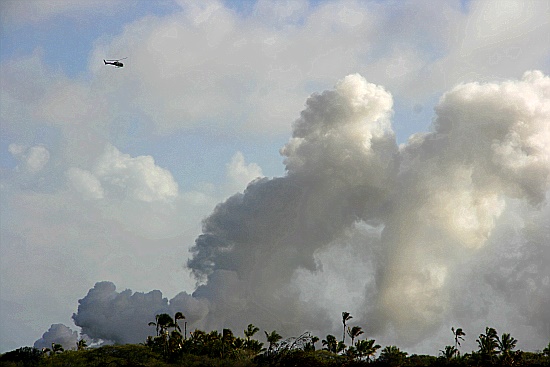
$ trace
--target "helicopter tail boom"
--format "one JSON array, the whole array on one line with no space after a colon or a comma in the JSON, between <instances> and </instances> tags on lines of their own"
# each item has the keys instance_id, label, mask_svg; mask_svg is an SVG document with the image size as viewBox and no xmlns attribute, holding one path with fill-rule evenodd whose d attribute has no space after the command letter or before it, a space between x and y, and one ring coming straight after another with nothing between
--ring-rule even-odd
<instances>
[{"instance_id":1,"label":"helicopter tail boom","mask_svg":"<svg viewBox=\"0 0 550 367\"><path fill-rule=\"evenodd\" d=\"M122 59L116 59L112 60L108 59L103 59L105 65L113 65L118 68L123 67L123 63L119 61L128 58L126 57Z\"/></svg>"}]
</instances>

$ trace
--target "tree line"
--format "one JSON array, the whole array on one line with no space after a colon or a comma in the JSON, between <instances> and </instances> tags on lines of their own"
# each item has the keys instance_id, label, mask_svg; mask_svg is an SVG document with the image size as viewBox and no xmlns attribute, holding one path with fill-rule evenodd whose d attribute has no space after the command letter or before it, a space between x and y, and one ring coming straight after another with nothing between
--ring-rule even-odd
<instances>
[{"instance_id":1,"label":"tree line","mask_svg":"<svg viewBox=\"0 0 550 367\"><path fill-rule=\"evenodd\" d=\"M251 323L243 331L244 338L237 336L229 329L206 331L196 329L188 333L184 314L178 311L174 316L164 313L158 314L148 325L155 328L153 334L139 345L104 346L90 349L85 340L80 338L73 350L65 351L61 345L53 343L52 348L36 349L28 346L0 355L0 366L251 366L324 366L329 367L350 366L550 366L550 344L541 352L525 352L516 349L517 340L508 333L498 334L495 328L488 327L476 340L479 349L466 353L460 352L461 342L465 340L466 334L462 328L451 328L453 344L442 347L437 356L409 354L393 344L382 348L374 339L361 338L364 333L362 326L349 326L352 317L349 312L342 312L342 337L339 341L335 335L328 334L323 340L307 331L298 336L285 338L276 331L263 331L265 342L259 340L255 337L261 330Z\"/></svg>"}]
</instances>

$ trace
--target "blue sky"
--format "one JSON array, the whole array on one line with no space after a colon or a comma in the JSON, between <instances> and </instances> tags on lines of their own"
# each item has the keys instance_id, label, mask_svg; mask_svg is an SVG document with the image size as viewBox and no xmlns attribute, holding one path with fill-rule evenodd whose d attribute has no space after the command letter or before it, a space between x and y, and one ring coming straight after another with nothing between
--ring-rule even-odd
<instances>
[{"instance_id":1,"label":"blue sky","mask_svg":"<svg viewBox=\"0 0 550 367\"><path fill-rule=\"evenodd\" d=\"M145 17L163 17L182 10L177 3L170 1L149 2L145 1L126 1L107 5L102 4L87 10L76 10L71 8L65 12L53 13L45 19L24 19L20 21L8 19L2 39L2 48L0 56L2 61L15 61L37 52L43 65L50 70L78 80L85 80L89 78L88 69L91 51L98 39L109 39L121 33L126 25ZM228 155L240 150L254 150L257 160L268 176L282 175L284 170L276 150L284 144L288 137L288 131L281 131L275 136L263 137L259 135L259 146L248 148L249 142L221 138L210 132L181 131L176 133L180 137L168 136L158 136L156 145L138 138L130 142L121 143L134 155L149 154L156 156L159 163L177 174L178 167L184 166L189 167L189 162L182 162L173 157L169 159L169 154L155 154L158 148L160 153L176 140L180 141L183 155L199 154L221 164ZM398 140L404 143L411 133L428 128L432 115L431 108L422 109L422 113L415 112L414 119L418 126L408 128L411 107L404 105L396 110L396 123L400 128L396 130ZM223 4L238 16L247 18L254 10L254 2L228 1ZM198 171L193 169L200 180L220 179L220 170ZM13 167L16 163L13 157L5 154L8 145L13 142L4 134L2 140L3 148L2 160ZM126 139L135 135L136 128L128 128ZM269 142L275 148L268 151L259 148ZM314 1L307 5L313 9L324 1ZM125 57L125 55L114 55L106 54L105 58ZM24 6L18 6L27 12L33 1ZM9 18L9 8L16 2L7 2L7 15ZM199 146L209 146L208 150L200 152ZM289 131L292 119L298 116L299 110L288 122ZM46 7L47 1L37 1ZM138 126L139 122L132 121L133 126ZM429 102L435 103L438 95ZM236 139L248 139L235 135ZM190 159L192 167L196 159ZM325 82L321 87L330 87ZM133 60L126 60L128 66ZM101 6L107 7L103 13ZM41 138L47 134L40 134ZM312 88L311 92L317 91Z\"/></svg>"},{"instance_id":2,"label":"blue sky","mask_svg":"<svg viewBox=\"0 0 550 367\"><path fill-rule=\"evenodd\" d=\"M411 134L433 131L434 109L442 95L461 83L518 80L529 69L550 74L550 3L546 1L310 1L219 1L163 0L93 1L10 0L1 2L0 85L1 258L1 317L0 352L31 344L53 323L63 323L77 330L70 319L80 300L97 281L111 280L120 288L143 292L158 288L169 298L181 291L193 292L196 283L185 266L196 237L201 233L201 222L219 204L258 177L284 177L286 173L280 150L292 136L293 122L299 118L309 96L329 90L349 74L357 74L391 93L393 105L391 124L397 143L406 145ZM123 69L103 64L103 59L127 58ZM51 286L67 282L67 287Z\"/></svg>"},{"instance_id":3,"label":"blue sky","mask_svg":"<svg viewBox=\"0 0 550 367\"><path fill-rule=\"evenodd\" d=\"M2 35L2 46L0 58L3 62L25 58L34 53L38 53L43 66L55 73L59 73L76 80L86 80L90 77L88 73L91 54L95 42L114 37L122 32L125 26L144 17L163 17L182 10L175 1L136 1L112 2L83 9L71 7L50 13L44 11L45 15L26 16L17 14L21 19L12 18L13 8L22 13L31 11L33 4L42 4L38 7L47 8L47 1L35 1L30 1L23 5L8 1L4 6L7 19ZM153 154L161 164L177 174L178 166L189 166L189 162L165 158L164 154L155 154L157 150L168 149L166 139L172 141L180 140L184 155L202 154L221 164L226 157L236 151L253 149L257 160L268 176L282 175L284 171L277 151L287 139L291 123L298 116L299 110L287 121L288 128L266 137L259 136L259 146L264 146L268 142L273 144L274 149L267 151L253 147L248 148L249 143L232 139L222 139L211 132L179 131L179 138L172 136L158 136L156 145L138 138L130 142L121 142L131 154ZM420 130L427 129L433 114L429 104L420 112L414 112L413 119L408 118L415 109L398 100L394 102L399 105L395 112L397 140L404 143L409 135ZM254 11L255 5L253 1L227 1L222 3L238 17L250 17ZM2 162L13 167L16 163L11 155L6 155L7 146L14 141L8 138L8 134L2 134ZM200 180L220 179L220 170L212 170L199 172L193 169ZM331 79L323 83L312 83L311 92L319 91L314 88L330 88ZM323 1L311 1L307 6L312 9L323 4ZM136 128L128 128L126 140L135 135ZM127 57L126 55L106 54L105 58ZM209 146L208 151L199 152L197 146ZM432 106L437 101L438 95L434 95L429 102ZM432 48L421 41L423 48ZM384 52L385 45L380 45L380 52ZM248 137L235 136L236 139L247 139ZM138 126L140 122L132 121L133 126ZM411 119L417 125L410 127ZM433 48L434 55L441 51ZM50 134L42 133L39 139ZM131 65L132 60L126 60L127 65ZM196 159L191 159L191 166ZM115 100L117 96L109 96ZM122 90L117 93L126 93Z\"/></svg>"}]
</instances>

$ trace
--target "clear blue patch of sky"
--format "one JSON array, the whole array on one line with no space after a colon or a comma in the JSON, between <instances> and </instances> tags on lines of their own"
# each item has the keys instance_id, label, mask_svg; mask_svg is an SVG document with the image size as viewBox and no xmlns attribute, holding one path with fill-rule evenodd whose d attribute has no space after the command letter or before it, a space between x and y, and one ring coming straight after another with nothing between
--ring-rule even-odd
<instances>
[{"instance_id":1,"label":"clear blue patch of sky","mask_svg":"<svg viewBox=\"0 0 550 367\"><path fill-rule=\"evenodd\" d=\"M394 114L392 122L393 129L396 133L396 139L398 144L406 143L408 139L412 134L431 131L431 127L433 119L435 116L434 108L437 104L439 100L440 95L435 95L421 103L412 104L410 103L404 103L397 99L394 102Z\"/></svg>"}]
</instances>

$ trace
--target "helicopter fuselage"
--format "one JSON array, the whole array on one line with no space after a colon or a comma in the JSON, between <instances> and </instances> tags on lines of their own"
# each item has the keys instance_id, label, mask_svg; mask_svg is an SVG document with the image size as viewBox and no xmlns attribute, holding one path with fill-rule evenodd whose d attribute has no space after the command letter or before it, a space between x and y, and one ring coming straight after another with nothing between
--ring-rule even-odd
<instances>
[{"instance_id":1,"label":"helicopter fuselage","mask_svg":"<svg viewBox=\"0 0 550 367\"><path fill-rule=\"evenodd\" d=\"M119 61L109 62L105 60L104 61L105 65L113 65L118 68L123 67L123 63Z\"/></svg>"}]
</instances>

